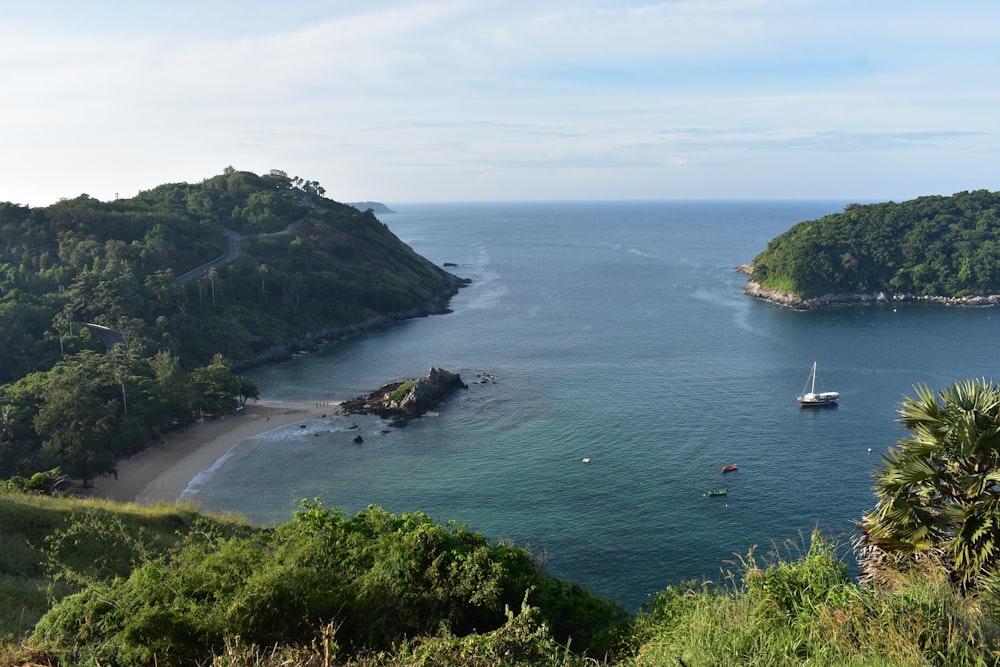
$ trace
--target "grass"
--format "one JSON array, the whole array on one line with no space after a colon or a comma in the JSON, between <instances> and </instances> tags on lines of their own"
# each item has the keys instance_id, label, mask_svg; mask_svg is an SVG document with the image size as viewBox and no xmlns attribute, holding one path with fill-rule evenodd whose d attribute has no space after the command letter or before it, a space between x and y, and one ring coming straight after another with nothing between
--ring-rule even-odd
<instances>
[{"instance_id":1,"label":"grass","mask_svg":"<svg viewBox=\"0 0 1000 667\"><path fill-rule=\"evenodd\" d=\"M639 667L670 664L699 665L772 665L857 666L964 665L997 664L1000 653L983 640L995 626L979 612L976 602L959 596L951 585L930 573L917 573L891 591L859 587L845 577L831 545L814 535L808 554L797 561L782 561L760 569L751 555L744 564L743 583L724 590L690 585L668 589L655 600L653 607L640 616L637 627L642 638L633 665Z\"/></svg>"},{"instance_id":2,"label":"grass","mask_svg":"<svg viewBox=\"0 0 1000 667\"><path fill-rule=\"evenodd\" d=\"M389 397L390 401L397 402L403 399L412 388L416 385L416 381L412 380L404 382L398 387L392 391Z\"/></svg>"},{"instance_id":3,"label":"grass","mask_svg":"<svg viewBox=\"0 0 1000 667\"><path fill-rule=\"evenodd\" d=\"M414 637L391 652L349 656L338 651L335 625L318 628L313 643L299 646L256 646L239 637L228 638L225 649L212 663L221 667L277 667L285 664L354 667L394 667L425 665L537 665L631 667L734 665L886 666L903 667L922 665L961 666L1000 664L1000 629L977 599L960 595L937 566L918 567L882 582L880 586L859 586L849 578L833 544L816 533L798 554L772 555L763 563L751 551L719 585L687 582L665 589L637 615L625 652L614 657L582 657L557 644L527 606L517 614L509 612L507 624L494 632L462 636ZM19 664L57 664L51 655L34 651L20 643L48 608L50 600L74 591L77 583L61 578L54 587L45 560L53 555L86 576L104 577L115 571L128 572L140 549L159 550L174 544L180 534L208 521L232 531L253 530L239 517L205 517L194 504L141 506L107 501L0 494L0 623L0 667Z\"/></svg>"},{"instance_id":4,"label":"grass","mask_svg":"<svg viewBox=\"0 0 1000 667\"><path fill-rule=\"evenodd\" d=\"M135 550L140 542L155 550L167 548L175 543L179 534L191 528L197 521L207 520L193 503L176 505L160 504L147 506L103 500L0 493L0 601L0 636L9 640L22 637L48 609L51 597L57 599L78 589L74 583L63 579L53 581L47 562L54 551L61 560L77 571L90 574L127 573L136 558ZM240 517L220 516L208 519L235 528L246 524ZM62 531L68 531L67 538L57 543L52 538ZM107 528L109 524L117 527L118 534L108 534Z\"/></svg>"}]
</instances>

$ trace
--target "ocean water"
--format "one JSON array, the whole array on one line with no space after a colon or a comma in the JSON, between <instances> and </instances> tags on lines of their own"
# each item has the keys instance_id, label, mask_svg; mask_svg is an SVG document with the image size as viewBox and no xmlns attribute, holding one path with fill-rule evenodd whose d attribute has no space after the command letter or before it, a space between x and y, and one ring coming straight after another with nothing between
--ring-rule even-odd
<instances>
[{"instance_id":1,"label":"ocean water","mask_svg":"<svg viewBox=\"0 0 1000 667\"><path fill-rule=\"evenodd\" d=\"M657 592L684 579L720 580L751 547L763 555L788 541L799 544L815 527L847 541L863 512L872 506L871 475L882 453L905 434L895 420L897 404L921 382L939 390L957 379L994 376L1000 314L994 309L877 305L797 312L745 297L736 265L748 262L775 236L796 223L841 210L847 201L756 202L661 202L422 204L402 205L381 220L418 252L473 282L453 300L453 313L416 320L329 346L319 352L250 373L267 401L329 401L356 397L392 380L421 376L433 365L459 372L470 385L433 413L400 429L330 417L280 430L238 448L190 491L206 509L238 511L263 524L288 520L303 498L318 498L351 514L374 504L395 512L423 511L438 521L457 520L495 540L513 540L543 557L548 570L635 609ZM795 400L816 360L822 388L841 392L839 408L802 410ZM727 486L728 496L708 497L708 490ZM738 472L721 474L726 464L739 464Z\"/></svg>"}]
</instances>

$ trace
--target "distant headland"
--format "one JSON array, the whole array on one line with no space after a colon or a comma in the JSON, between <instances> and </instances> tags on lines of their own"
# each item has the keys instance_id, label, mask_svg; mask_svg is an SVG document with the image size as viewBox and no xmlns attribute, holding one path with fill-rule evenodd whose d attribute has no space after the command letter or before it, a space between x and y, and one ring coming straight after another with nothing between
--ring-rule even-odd
<instances>
[{"instance_id":1,"label":"distant headland","mask_svg":"<svg viewBox=\"0 0 1000 667\"><path fill-rule=\"evenodd\" d=\"M371 201L364 201L362 202L357 202L347 203L348 206L351 206L363 212L371 209L375 214L391 214L396 212L383 203Z\"/></svg>"}]
</instances>

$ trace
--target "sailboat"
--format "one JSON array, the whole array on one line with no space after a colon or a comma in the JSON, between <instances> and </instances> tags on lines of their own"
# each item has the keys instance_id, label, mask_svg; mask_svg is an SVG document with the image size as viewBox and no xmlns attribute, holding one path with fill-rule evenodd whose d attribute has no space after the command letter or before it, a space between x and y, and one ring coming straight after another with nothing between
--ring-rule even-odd
<instances>
[{"instance_id":1,"label":"sailboat","mask_svg":"<svg viewBox=\"0 0 1000 667\"><path fill-rule=\"evenodd\" d=\"M814 362L810 375L803 390L802 394L797 397L801 407L810 407L835 406L839 400L840 396L839 392L816 392L816 384L817 362Z\"/></svg>"}]
</instances>

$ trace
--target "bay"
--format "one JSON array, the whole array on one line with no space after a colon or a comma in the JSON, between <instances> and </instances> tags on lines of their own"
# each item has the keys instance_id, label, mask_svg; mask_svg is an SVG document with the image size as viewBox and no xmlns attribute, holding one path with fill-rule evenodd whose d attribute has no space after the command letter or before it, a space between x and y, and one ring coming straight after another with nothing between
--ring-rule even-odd
<instances>
[{"instance_id":1,"label":"bay","mask_svg":"<svg viewBox=\"0 0 1000 667\"><path fill-rule=\"evenodd\" d=\"M966 377L991 377L998 321L993 309L877 304L800 313L744 296L736 265L750 261L775 236L797 223L844 209L845 201L754 201L750 202L570 202L395 205L381 220L418 252L473 283L454 298L450 314L420 319L328 346L319 352L250 373L266 400L328 401L352 398L393 380L421 376L433 365L460 373L469 385L436 412L399 430L366 423L348 434L343 420L322 420L269 434L261 445L238 450L194 494L205 509L238 511L263 524L288 520L303 498L317 498L350 514L374 504L393 512L423 511L438 521L458 520L494 539L528 545L551 573L579 583L634 610L653 594L684 579L719 580L755 545L762 553L789 541L800 544L815 527L846 542L864 511L872 506L871 475L881 454L905 434L895 420L897 404L921 382L937 390ZM824 389L841 391L841 405L835 409L802 410L795 401L815 360ZM724 498L705 495L719 486L730 489ZM721 474L726 464L739 464L738 472ZM486 373L493 381L477 383L477 373ZM346 436L363 433L360 446Z\"/></svg>"}]
</instances>

